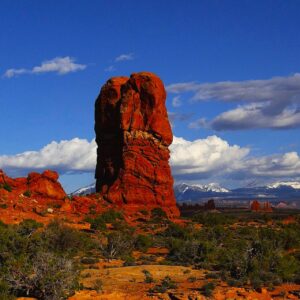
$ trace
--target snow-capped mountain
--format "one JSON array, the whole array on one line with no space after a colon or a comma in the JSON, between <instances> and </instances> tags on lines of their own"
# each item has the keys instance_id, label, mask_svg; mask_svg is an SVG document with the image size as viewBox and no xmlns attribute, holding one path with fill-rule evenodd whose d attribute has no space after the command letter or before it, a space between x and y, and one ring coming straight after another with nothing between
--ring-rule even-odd
<instances>
[{"instance_id":1,"label":"snow-capped mountain","mask_svg":"<svg viewBox=\"0 0 300 300\"><path fill-rule=\"evenodd\" d=\"M181 191L180 192L184 193L188 191L189 190L207 192L226 193L230 191L225 188L221 187L220 185L216 183L202 184L195 184L189 185L185 183L181 183L176 186L176 188Z\"/></svg>"},{"instance_id":2,"label":"snow-capped mountain","mask_svg":"<svg viewBox=\"0 0 300 300\"><path fill-rule=\"evenodd\" d=\"M224 194L231 192L227 189L222 187L218 184L217 183L201 184L191 184L191 185L184 183L179 184L174 186L174 190L177 201L196 201L200 199L198 198L203 198L217 196L224 196Z\"/></svg>"},{"instance_id":3,"label":"snow-capped mountain","mask_svg":"<svg viewBox=\"0 0 300 300\"><path fill-rule=\"evenodd\" d=\"M285 182L276 182L265 186L247 187L234 189L230 190L223 187L216 183L202 184L193 184L181 183L174 186L175 197L178 202L202 202L212 198L222 200L221 199L234 201L239 200L249 200L258 199L271 201L278 204L281 201L293 201L300 202L300 182L290 181ZM85 187L80 188L69 195L87 195L95 192L95 182Z\"/></svg>"},{"instance_id":4,"label":"snow-capped mountain","mask_svg":"<svg viewBox=\"0 0 300 300\"><path fill-rule=\"evenodd\" d=\"M290 187L294 189L300 189L300 182L294 181L286 181L284 182L277 182L267 185L266 187L271 189L283 187Z\"/></svg>"},{"instance_id":5,"label":"snow-capped mountain","mask_svg":"<svg viewBox=\"0 0 300 300\"><path fill-rule=\"evenodd\" d=\"M78 189L70 194L71 195L76 195L81 196L93 193L95 193L96 189L95 187L95 183L93 183L89 185Z\"/></svg>"},{"instance_id":6,"label":"snow-capped mountain","mask_svg":"<svg viewBox=\"0 0 300 300\"><path fill-rule=\"evenodd\" d=\"M174 186L174 190L177 202L199 202L206 201L211 198L217 199L232 200L250 200L257 199L268 200L274 202L282 201L287 200L291 201L292 200L300 200L300 182L277 182L263 186L238 188L230 190L223 187L215 183L207 184L190 184L182 183Z\"/></svg>"}]
</instances>

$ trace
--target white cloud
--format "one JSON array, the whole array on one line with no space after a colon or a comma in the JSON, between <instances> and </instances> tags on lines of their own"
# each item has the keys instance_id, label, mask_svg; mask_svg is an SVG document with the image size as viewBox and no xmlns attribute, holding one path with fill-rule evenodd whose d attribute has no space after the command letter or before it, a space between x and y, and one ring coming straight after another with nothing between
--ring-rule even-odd
<instances>
[{"instance_id":1,"label":"white cloud","mask_svg":"<svg viewBox=\"0 0 300 300\"><path fill-rule=\"evenodd\" d=\"M208 125L212 128L216 130L229 130L252 129L264 128L275 129L287 129L300 127L300 110L294 107L286 108L282 111L274 115L270 114L265 114L264 111L267 105L255 104L248 104L222 113L212 120Z\"/></svg>"},{"instance_id":2,"label":"white cloud","mask_svg":"<svg viewBox=\"0 0 300 300\"><path fill-rule=\"evenodd\" d=\"M192 101L212 101L239 102L243 104L232 110L224 112L208 123L214 130L232 130L256 128L286 129L291 128L300 127L300 74L298 73L287 77L276 77L264 80L228 81L212 83L203 83L189 82L172 84L166 87L169 93L179 94L188 92L192 94Z\"/></svg>"},{"instance_id":3,"label":"white cloud","mask_svg":"<svg viewBox=\"0 0 300 300\"><path fill-rule=\"evenodd\" d=\"M115 66L113 65L111 65L104 69L105 72L112 72L116 70Z\"/></svg>"},{"instance_id":4,"label":"white cloud","mask_svg":"<svg viewBox=\"0 0 300 300\"><path fill-rule=\"evenodd\" d=\"M18 69L10 68L12 69L8 69L4 74L4 77L9 78L19 75L25 74L30 72L29 71L25 69Z\"/></svg>"},{"instance_id":5,"label":"white cloud","mask_svg":"<svg viewBox=\"0 0 300 300\"><path fill-rule=\"evenodd\" d=\"M231 172L235 165L246 157L250 150L247 148L242 148L236 145L229 145L228 142L216 136L209 136L209 137L192 141L188 141L182 138L174 137L173 143L170 148L171 152L171 159L170 161L174 176L188 176L190 175L203 177L204 176L208 177L222 173Z\"/></svg>"},{"instance_id":6,"label":"white cloud","mask_svg":"<svg viewBox=\"0 0 300 300\"><path fill-rule=\"evenodd\" d=\"M182 104L180 97L181 96L175 96L172 100L172 106L175 107L180 107Z\"/></svg>"},{"instance_id":7,"label":"white cloud","mask_svg":"<svg viewBox=\"0 0 300 300\"><path fill-rule=\"evenodd\" d=\"M244 172L249 170L251 175L257 177L295 177L300 175L300 158L297 152L288 152L288 153L266 156L262 157L250 158L247 160L243 166Z\"/></svg>"},{"instance_id":8,"label":"white cloud","mask_svg":"<svg viewBox=\"0 0 300 300\"><path fill-rule=\"evenodd\" d=\"M33 170L53 169L58 171L62 174L65 173L90 172L94 170L96 158L96 144L94 140L90 142L84 139L75 138L71 140L65 140L58 142L53 141L38 151L29 151L14 155L4 155L0 156L0 168L8 171L8 172L24 174Z\"/></svg>"},{"instance_id":9,"label":"white cloud","mask_svg":"<svg viewBox=\"0 0 300 300\"><path fill-rule=\"evenodd\" d=\"M84 70L87 66L83 64L79 64L75 63L75 59L68 56L64 57L57 57L51 60L49 60L42 62L40 66L35 66L31 69L26 69L22 68L18 69L9 69L4 73L4 77L10 78L18 75L27 74L39 74L43 73L54 72L61 75L82 70Z\"/></svg>"},{"instance_id":10,"label":"white cloud","mask_svg":"<svg viewBox=\"0 0 300 300\"><path fill-rule=\"evenodd\" d=\"M127 61L135 59L134 58L134 54L132 53L128 53L126 54L122 54L118 56L115 58L115 62Z\"/></svg>"},{"instance_id":11,"label":"white cloud","mask_svg":"<svg viewBox=\"0 0 300 300\"><path fill-rule=\"evenodd\" d=\"M246 180L260 180L274 178L280 179L295 178L300 177L300 158L297 152L290 152L258 157L251 156L249 148L231 145L226 141L216 136L210 136L206 138L189 141L179 137L174 137L173 143L170 147L171 155L170 163L172 168L172 173L176 179L198 180L203 179L217 180L220 178L237 181ZM66 140L59 142L52 142L38 151L29 151L14 155L0 155L0 167L9 174L13 176L17 176L24 175L34 170L39 171L46 169L52 169L56 170L61 174L76 174L86 172L94 172L96 161L96 144L94 140L88 141L84 139L75 138L71 140Z\"/></svg>"}]
</instances>

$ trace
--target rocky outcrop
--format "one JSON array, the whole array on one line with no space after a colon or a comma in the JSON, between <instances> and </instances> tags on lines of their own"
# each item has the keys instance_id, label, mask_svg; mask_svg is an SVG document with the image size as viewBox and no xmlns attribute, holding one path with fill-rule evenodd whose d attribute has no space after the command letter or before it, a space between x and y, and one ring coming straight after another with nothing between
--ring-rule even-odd
<instances>
[{"instance_id":1,"label":"rocky outcrop","mask_svg":"<svg viewBox=\"0 0 300 300\"><path fill-rule=\"evenodd\" d=\"M179 215L173 190L173 180L168 162L169 158L169 151L168 147L171 143L173 137L165 105L166 95L163 83L156 75L146 72L132 74L130 78L124 77L112 78L103 86L95 104L95 123L96 141L98 145L97 156L97 165L95 174L96 180L96 191L101 193L106 200L115 204L122 206L138 207L145 206L150 209L151 207L160 206L170 215Z\"/></svg>"},{"instance_id":2,"label":"rocky outcrop","mask_svg":"<svg viewBox=\"0 0 300 300\"><path fill-rule=\"evenodd\" d=\"M61 185L58 181L59 176L57 172L53 171L47 170L42 173L32 172L27 177L13 178L8 177L1 169L0 172L0 184L2 188L8 190L14 194L27 193L28 195L45 198L49 198L59 200L63 200L67 196L64 190Z\"/></svg>"},{"instance_id":3,"label":"rocky outcrop","mask_svg":"<svg viewBox=\"0 0 300 300\"><path fill-rule=\"evenodd\" d=\"M27 180L28 190L32 192L34 194L36 194L40 196L62 200L67 196L64 190L61 185L58 181L59 176L57 172L48 170L46 170L41 174L33 172L28 175Z\"/></svg>"},{"instance_id":4,"label":"rocky outcrop","mask_svg":"<svg viewBox=\"0 0 300 300\"><path fill-rule=\"evenodd\" d=\"M252 202L250 206L251 211L260 212L272 212L273 210L271 205L270 202L266 201L267 202L260 203L259 201L255 200L253 201Z\"/></svg>"}]
</instances>

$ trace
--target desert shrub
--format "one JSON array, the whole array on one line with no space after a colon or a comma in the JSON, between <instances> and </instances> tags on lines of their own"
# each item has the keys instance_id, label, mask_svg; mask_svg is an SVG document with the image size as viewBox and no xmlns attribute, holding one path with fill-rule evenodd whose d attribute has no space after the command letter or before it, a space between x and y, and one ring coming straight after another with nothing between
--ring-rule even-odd
<instances>
[{"instance_id":1,"label":"desert shrub","mask_svg":"<svg viewBox=\"0 0 300 300\"><path fill-rule=\"evenodd\" d=\"M123 266L135 266L136 264L135 258L133 256L129 255L125 255L121 257L124 261Z\"/></svg>"},{"instance_id":2,"label":"desert shrub","mask_svg":"<svg viewBox=\"0 0 300 300\"><path fill-rule=\"evenodd\" d=\"M64 252L56 251L57 247L50 247L53 234L49 235L48 228L38 230L42 225L33 220L26 220L17 225L6 225L0 223L0 299L13 299L14 296L30 296L39 299L64 299L69 295L73 293L74 289L78 287L77 277L78 275L77 267L68 251ZM68 257L64 256L68 253ZM60 250L65 248L59 248Z\"/></svg>"},{"instance_id":3,"label":"desert shrub","mask_svg":"<svg viewBox=\"0 0 300 300\"><path fill-rule=\"evenodd\" d=\"M152 293L164 293L170 289L175 289L177 288L177 284L170 278L172 277L166 276L165 278L161 280L160 284L155 285L153 288L149 289L149 292Z\"/></svg>"},{"instance_id":4,"label":"desert shrub","mask_svg":"<svg viewBox=\"0 0 300 300\"><path fill-rule=\"evenodd\" d=\"M201 293L205 296L207 297L211 297L213 292L215 288L215 284L213 282L209 282L205 284L200 288Z\"/></svg>"},{"instance_id":5,"label":"desert shrub","mask_svg":"<svg viewBox=\"0 0 300 300\"><path fill-rule=\"evenodd\" d=\"M220 213L214 213L204 212L206 213L201 212L199 213L194 215L192 219L193 221L204 225L205 226L227 225L229 225L234 223L238 220L232 216L228 216Z\"/></svg>"},{"instance_id":6,"label":"desert shrub","mask_svg":"<svg viewBox=\"0 0 300 300\"><path fill-rule=\"evenodd\" d=\"M174 223L170 223L168 226L168 227L161 235L165 237L170 237L182 239L187 239L190 234L190 233L187 228L184 227Z\"/></svg>"},{"instance_id":7,"label":"desert shrub","mask_svg":"<svg viewBox=\"0 0 300 300\"><path fill-rule=\"evenodd\" d=\"M83 264L88 264L86 265L93 264L94 264L98 262L99 260L99 259L92 257L84 257L79 261Z\"/></svg>"},{"instance_id":8,"label":"desert shrub","mask_svg":"<svg viewBox=\"0 0 300 300\"><path fill-rule=\"evenodd\" d=\"M298 272L300 268L300 262L294 256L288 255L286 255L279 258L277 266L275 268L275 273L278 274L281 279L286 282L295 282L298 277Z\"/></svg>"},{"instance_id":9,"label":"desert shrub","mask_svg":"<svg viewBox=\"0 0 300 300\"><path fill-rule=\"evenodd\" d=\"M5 181L2 185L2 188L9 192L12 192L12 187L7 183Z\"/></svg>"},{"instance_id":10,"label":"desert shrub","mask_svg":"<svg viewBox=\"0 0 300 300\"><path fill-rule=\"evenodd\" d=\"M27 197L31 197L31 191L29 190L27 190L22 194Z\"/></svg>"},{"instance_id":11,"label":"desert shrub","mask_svg":"<svg viewBox=\"0 0 300 300\"><path fill-rule=\"evenodd\" d=\"M249 283L256 288L266 284L271 285L279 284L282 282L300 282L300 251L295 251L295 249L299 249L300 229L298 224L292 224L275 229L270 227L262 228L249 227L234 228L226 225L233 221L227 221L221 218L216 214L216 222L214 223L215 218L202 213L201 217L205 225L202 229L198 230L192 228L182 228L172 224L162 233L158 233L155 237L155 243L165 246L169 249L169 253L165 261L169 264L192 265L197 268L205 268L214 272L214 278L221 278L235 285L241 285ZM224 225L219 225L223 223L227 223Z\"/></svg>"},{"instance_id":12,"label":"desert shrub","mask_svg":"<svg viewBox=\"0 0 300 300\"><path fill-rule=\"evenodd\" d=\"M121 212L119 212L111 209L93 218L91 217L86 218L86 221L90 223L91 225L91 229L98 230L104 230L106 229L106 225L107 223L111 223L117 226L118 228L118 223L123 220L124 220L124 218Z\"/></svg>"},{"instance_id":13,"label":"desert shrub","mask_svg":"<svg viewBox=\"0 0 300 300\"><path fill-rule=\"evenodd\" d=\"M195 276L191 276L189 277L188 277L187 281L191 283L195 282L196 280L197 282L197 278Z\"/></svg>"},{"instance_id":14,"label":"desert shrub","mask_svg":"<svg viewBox=\"0 0 300 300\"><path fill-rule=\"evenodd\" d=\"M135 249L145 252L153 245L153 242L151 236L147 235L140 234L138 235L137 235L135 243Z\"/></svg>"},{"instance_id":15,"label":"desert shrub","mask_svg":"<svg viewBox=\"0 0 300 300\"><path fill-rule=\"evenodd\" d=\"M173 239L169 239L170 246L168 247L170 250L168 257L168 260L172 261L176 264L191 265L199 266L203 266L203 263L208 262L209 254L214 252L214 244L209 241L188 240L184 240L172 238Z\"/></svg>"},{"instance_id":16,"label":"desert shrub","mask_svg":"<svg viewBox=\"0 0 300 300\"><path fill-rule=\"evenodd\" d=\"M147 216L149 213L147 210L143 209L141 210L140 211L140 212L142 215Z\"/></svg>"},{"instance_id":17,"label":"desert shrub","mask_svg":"<svg viewBox=\"0 0 300 300\"><path fill-rule=\"evenodd\" d=\"M16 297L10 293L9 285L5 281L1 280L0 281L0 299L7 300L12 300L16 299Z\"/></svg>"},{"instance_id":18,"label":"desert shrub","mask_svg":"<svg viewBox=\"0 0 300 300\"><path fill-rule=\"evenodd\" d=\"M135 239L133 235L129 232L116 231L116 232L109 233L106 237L105 241L100 242L100 248L105 258L109 260L110 259L116 258L128 255L130 255L133 249L134 249Z\"/></svg>"},{"instance_id":19,"label":"desert shrub","mask_svg":"<svg viewBox=\"0 0 300 300\"><path fill-rule=\"evenodd\" d=\"M27 236L31 235L39 228L43 227L43 224L36 221L32 219L27 219L23 221L22 221L17 228L17 232L21 235L23 236Z\"/></svg>"},{"instance_id":20,"label":"desert shrub","mask_svg":"<svg viewBox=\"0 0 300 300\"><path fill-rule=\"evenodd\" d=\"M216 273L215 273L210 272L206 274L205 277L207 279L218 279L220 275Z\"/></svg>"},{"instance_id":21,"label":"desert shrub","mask_svg":"<svg viewBox=\"0 0 300 300\"><path fill-rule=\"evenodd\" d=\"M159 222L165 221L167 220L167 216L165 211L162 208L158 207L151 210L151 215L152 221Z\"/></svg>"},{"instance_id":22,"label":"desert shrub","mask_svg":"<svg viewBox=\"0 0 300 300\"><path fill-rule=\"evenodd\" d=\"M145 278L144 282L147 283L153 283L154 281L152 274L147 270L145 269L141 271L144 273Z\"/></svg>"},{"instance_id":23,"label":"desert shrub","mask_svg":"<svg viewBox=\"0 0 300 300\"><path fill-rule=\"evenodd\" d=\"M42 233L42 238L44 242L46 248L53 252L72 255L77 254L80 250L84 252L91 249L95 246L91 238L87 234L71 228L63 224L62 222L56 220L49 223L49 224Z\"/></svg>"},{"instance_id":24,"label":"desert shrub","mask_svg":"<svg viewBox=\"0 0 300 300\"><path fill-rule=\"evenodd\" d=\"M7 277L7 281L10 287L10 289L15 295L26 296L26 295L40 299L47 299L52 300L65 299L74 292L78 285L78 273L72 260L64 258L48 252L41 252L43 253L38 253L34 259L25 261L21 265L18 261L10 267Z\"/></svg>"},{"instance_id":25,"label":"desert shrub","mask_svg":"<svg viewBox=\"0 0 300 300\"><path fill-rule=\"evenodd\" d=\"M106 230L107 226L106 228L106 224L105 222L101 216L101 215L94 218L88 217L84 220L87 222L91 224L91 229L95 230L99 230L103 231Z\"/></svg>"}]
</instances>

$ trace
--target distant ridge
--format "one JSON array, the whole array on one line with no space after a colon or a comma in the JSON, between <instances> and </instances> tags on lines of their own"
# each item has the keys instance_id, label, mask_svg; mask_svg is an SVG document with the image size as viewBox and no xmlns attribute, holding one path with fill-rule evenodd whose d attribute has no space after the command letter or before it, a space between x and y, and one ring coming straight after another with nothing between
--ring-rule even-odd
<instances>
[{"instance_id":1,"label":"distant ridge","mask_svg":"<svg viewBox=\"0 0 300 300\"><path fill-rule=\"evenodd\" d=\"M238 199L246 199L250 200L257 199L273 201L277 202L289 200L295 200L300 202L300 182L292 181L284 181L282 182L276 182L262 186L258 186L239 188L231 190L221 186L217 183L201 184L193 184L181 183L174 186L175 195L177 202L198 202L205 201L210 198L221 199L232 199L230 200ZM89 185L78 189L69 195L83 195L90 194L95 192L95 182Z\"/></svg>"}]
</instances>

